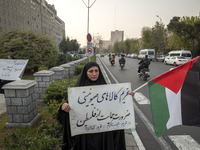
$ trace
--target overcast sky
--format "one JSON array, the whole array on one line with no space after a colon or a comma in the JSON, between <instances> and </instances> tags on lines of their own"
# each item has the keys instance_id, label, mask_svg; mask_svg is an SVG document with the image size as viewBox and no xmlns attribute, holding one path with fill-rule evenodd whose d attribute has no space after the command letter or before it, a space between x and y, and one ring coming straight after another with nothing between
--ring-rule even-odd
<instances>
[{"instance_id":1,"label":"overcast sky","mask_svg":"<svg viewBox=\"0 0 200 150\"><path fill-rule=\"evenodd\" d=\"M89 33L93 36L101 35L103 40L110 40L111 35L111 31L118 30L124 30L124 38L141 38L141 29L144 27L150 27L154 26L156 21L162 21L166 26L174 16L184 17L182 16L199 16L200 8L200 0L97 0L90 9L89 18ZM85 5L82 0L46 0L50 4L54 4L57 11L57 15L65 22L65 27L66 35L71 39L76 39L81 45L81 47L87 45L87 41L86 37L87 33L87 28L88 10L85 4L88 5L88 0L84 0ZM89 0L90 6L95 0Z\"/></svg>"}]
</instances>

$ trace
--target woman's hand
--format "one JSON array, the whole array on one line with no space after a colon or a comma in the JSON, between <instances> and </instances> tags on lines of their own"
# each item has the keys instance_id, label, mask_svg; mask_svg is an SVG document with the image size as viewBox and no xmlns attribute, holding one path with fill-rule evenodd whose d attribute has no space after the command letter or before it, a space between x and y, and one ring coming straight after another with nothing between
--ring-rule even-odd
<instances>
[{"instance_id":1,"label":"woman's hand","mask_svg":"<svg viewBox=\"0 0 200 150\"><path fill-rule=\"evenodd\" d=\"M61 109L66 112L69 112L71 108L69 104L65 102L64 104L63 102Z\"/></svg>"},{"instance_id":2,"label":"woman's hand","mask_svg":"<svg viewBox=\"0 0 200 150\"><path fill-rule=\"evenodd\" d=\"M127 94L134 96L136 94L132 91Z\"/></svg>"}]
</instances>

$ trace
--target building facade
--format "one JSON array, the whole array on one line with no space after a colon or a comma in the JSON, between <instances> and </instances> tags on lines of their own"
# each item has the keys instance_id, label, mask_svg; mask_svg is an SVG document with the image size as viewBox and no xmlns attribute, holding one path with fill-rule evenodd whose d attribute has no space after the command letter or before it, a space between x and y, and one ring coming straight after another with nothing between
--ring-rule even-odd
<instances>
[{"instance_id":1,"label":"building facade","mask_svg":"<svg viewBox=\"0 0 200 150\"><path fill-rule=\"evenodd\" d=\"M51 36L53 40L54 40L57 47L59 43L65 35L65 23L57 16L57 12L54 6L49 4L44 0L0 0L0 36L4 33L10 31L8 30L17 29L22 29L33 30L41 34L47 35Z\"/></svg>"},{"instance_id":2,"label":"building facade","mask_svg":"<svg viewBox=\"0 0 200 150\"><path fill-rule=\"evenodd\" d=\"M112 46L116 43L114 42L119 42L124 40L124 31L114 30L116 31L111 31L111 44Z\"/></svg>"},{"instance_id":3,"label":"building facade","mask_svg":"<svg viewBox=\"0 0 200 150\"><path fill-rule=\"evenodd\" d=\"M99 48L101 51L105 49L109 49L108 48L110 45L110 41L108 40L99 40Z\"/></svg>"}]
</instances>

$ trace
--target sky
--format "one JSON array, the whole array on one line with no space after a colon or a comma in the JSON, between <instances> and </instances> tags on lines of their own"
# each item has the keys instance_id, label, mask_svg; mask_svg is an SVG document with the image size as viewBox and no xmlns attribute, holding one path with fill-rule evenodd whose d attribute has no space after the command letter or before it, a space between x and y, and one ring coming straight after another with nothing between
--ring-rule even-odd
<instances>
[{"instance_id":1,"label":"sky","mask_svg":"<svg viewBox=\"0 0 200 150\"><path fill-rule=\"evenodd\" d=\"M81 44L81 48L88 44L87 43L88 13L88 6L92 6L89 9L89 33L94 37L101 36L102 40L110 40L111 36L111 31L119 30L124 32L124 39L131 38L141 38L141 31L143 27L153 27L157 21L161 21L166 27L174 16L180 16L178 17L188 16L188 17L200 15L200 0L95 0L46 0L49 4L53 4L57 12L57 16L62 19L65 23L65 27L66 37L69 37L71 39L75 39ZM92 5L93 1L95 3Z\"/></svg>"}]
</instances>

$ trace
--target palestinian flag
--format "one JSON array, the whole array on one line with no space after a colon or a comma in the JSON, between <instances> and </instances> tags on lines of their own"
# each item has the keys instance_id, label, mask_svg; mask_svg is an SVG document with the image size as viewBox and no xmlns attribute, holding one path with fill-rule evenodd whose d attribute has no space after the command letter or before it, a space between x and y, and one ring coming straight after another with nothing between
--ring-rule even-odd
<instances>
[{"instance_id":1,"label":"palestinian flag","mask_svg":"<svg viewBox=\"0 0 200 150\"><path fill-rule=\"evenodd\" d=\"M149 87L150 100L153 120L155 133L159 137L168 129L174 126L181 125L200 126L200 58L199 56L163 74L158 76L148 83Z\"/></svg>"}]
</instances>

